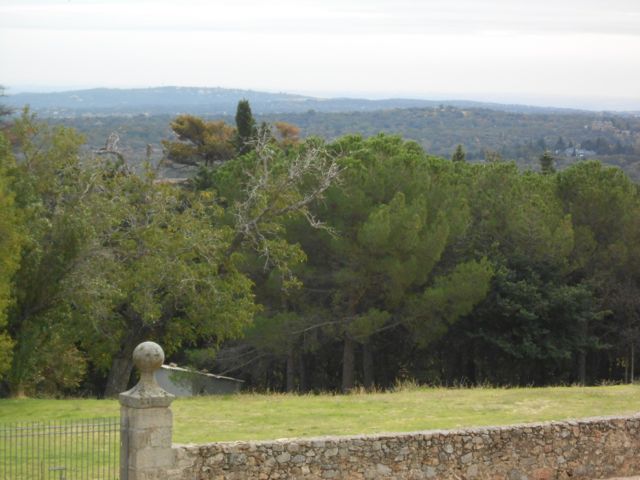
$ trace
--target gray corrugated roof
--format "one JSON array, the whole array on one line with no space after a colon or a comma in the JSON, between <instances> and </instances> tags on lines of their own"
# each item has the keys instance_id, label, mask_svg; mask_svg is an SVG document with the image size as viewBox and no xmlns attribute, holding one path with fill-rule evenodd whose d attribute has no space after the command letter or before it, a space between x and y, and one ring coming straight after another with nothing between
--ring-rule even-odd
<instances>
[{"instance_id":1,"label":"gray corrugated roof","mask_svg":"<svg viewBox=\"0 0 640 480\"><path fill-rule=\"evenodd\" d=\"M206 372L202 372L188 369L176 366L166 365L162 365L161 369L162 368L168 370L185 372L193 374L196 374L209 377L223 380L227 380L237 382L244 383L244 380L234 378L230 377L213 374Z\"/></svg>"}]
</instances>

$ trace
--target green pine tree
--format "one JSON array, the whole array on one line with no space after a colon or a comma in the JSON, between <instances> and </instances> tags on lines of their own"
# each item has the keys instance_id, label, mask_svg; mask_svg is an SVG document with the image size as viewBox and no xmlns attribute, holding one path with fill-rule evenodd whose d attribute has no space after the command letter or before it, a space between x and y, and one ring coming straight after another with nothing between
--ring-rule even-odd
<instances>
[{"instance_id":1,"label":"green pine tree","mask_svg":"<svg viewBox=\"0 0 640 480\"><path fill-rule=\"evenodd\" d=\"M456 149L451 159L455 162L464 162L466 159L466 155L462 145L458 144Z\"/></svg>"},{"instance_id":2,"label":"green pine tree","mask_svg":"<svg viewBox=\"0 0 640 480\"><path fill-rule=\"evenodd\" d=\"M238 102L236 115L235 118L237 131L236 142L237 153L241 155L248 152L251 148L250 142L256 136L256 126L254 118L252 114L251 108L248 100L244 99Z\"/></svg>"}]
</instances>

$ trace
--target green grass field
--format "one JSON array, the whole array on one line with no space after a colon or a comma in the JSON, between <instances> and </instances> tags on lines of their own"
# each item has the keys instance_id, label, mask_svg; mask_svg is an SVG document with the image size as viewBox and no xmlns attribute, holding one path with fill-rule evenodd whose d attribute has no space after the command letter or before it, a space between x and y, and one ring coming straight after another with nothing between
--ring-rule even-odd
<instances>
[{"instance_id":1,"label":"green grass field","mask_svg":"<svg viewBox=\"0 0 640 480\"><path fill-rule=\"evenodd\" d=\"M609 415L640 413L640 385L619 386L584 387L524 388L497 389L493 388L450 389L440 388L414 388L392 393L353 394L344 396L322 395L247 394L179 399L173 402L174 422L174 443L202 443L212 441L250 440L298 437L396 432L507 424ZM119 403L114 400L87 400L83 399L49 400L34 399L20 400L0 400L0 422L28 421L115 416L119 414Z\"/></svg>"}]
</instances>

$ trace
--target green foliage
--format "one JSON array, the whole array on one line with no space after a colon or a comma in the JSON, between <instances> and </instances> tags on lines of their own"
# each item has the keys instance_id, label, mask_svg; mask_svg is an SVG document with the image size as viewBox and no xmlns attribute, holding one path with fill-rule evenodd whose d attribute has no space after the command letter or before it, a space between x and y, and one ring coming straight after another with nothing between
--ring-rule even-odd
<instances>
[{"instance_id":1,"label":"green foliage","mask_svg":"<svg viewBox=\"0 0 640 480\"><path fill-rule=\"evenodd\" d=\"M490 289L491 280L494 274L494 270L487 258L480 261L471 261L459 264L455 268L451 273L437 277L433 285L412 300L409 309L409 323L416 336L416 341L423 345L427 345L445 334L449 326L461 317L472 312L474 306L484 299Z\"/></svg>"},{"instance_id":2,"label":"green foliage","mask_svg":"<svg viewBox=\"0 0 640 480\"><path fill-rule=\"evenodd\" d=\"M631 233L628 229L636 224L633 219L638 212L638 197L637 188L620 169L605 167L598 162L584 162L562 172L558 176L558 195L566 211L570 214L576 230L576 245L573 256L575 264L584 274L595 273L595 269L622 265L626 260L623 253L627 251L627 242Z\"/></svg>"},{"instance_id":3,"label":"green foliage","mask_svg":"<svg viewBox=\"0 0 640 480\"><path fill-rule=\"evenodd\" d=\"M528 174L521 174L513 163L495 163L479 167L472 167L467 174L472 176L469 195L473 222L468 235L471 250L499 258L506 258L515 264L542 264L562 266L573 248L574 242L574 233L570 215L564 212L562 204L556 195L554 178Z\"/></svg>"},{"instance_id":4,"label":"green foliage","mask_svg":"<svg viewBox=\"0 0 640 480\"><path fill-rule=\"evenodd\" d=\"M74 393L84 378L87 368L86 354L80 351L74 342L79 338L72 321L70 305L60 303L57 308L49 308L44 312L23 321L15 337L16 342L12 368L9 377L9 383L15 396L21 396L27 394L43 394L49 396Z\"/></svg>"},{"instance_id":5,"label":"green foliage","mask_svg":"<svg viewBox=\"0 0 640 480\"><path fill-rule=\"evenodd\" d=\"M484 158L485 162L490 163L495 163L500 162L503 160L502 155L498 152L494 150L488 149L487 148L484 152Z\"/></svg>"},{"instance_id":6,"label":"green foliage","mask_svg":"<svg viewBox=\"0 0 640 480\"><path fill-rule=\"evenodd\" d=\"M248 100L244 99L238 102L235 118L236 128L237 132L236 137L236 149L239 155L246 153L251 149L251 143L255 138L257 131L255 123Z\"/></svg>"},{"instance_id":7,"label":"green foliage","mask_svg":"<svg viewBox=\"0 0 640 480\"><path fill-rule=\"evenodd\" d=\"M466 312L485 295L491 271L485 263L475 265L487 275L474 270L470 264L465 267L454 261L449 265L442 261L447 247L465 232L469 219L469 210L455 187L456 175L440 160L428 159L417 144L399 138L381 135L367 140L357 137L345 137L330 147L342 153L341 163L344 169L342 183L329 189L326 201L318 206L318 214L336 234L319 237L322 245L307 246L312 239L306 234L298 238L309 257L310 269L303 270L302 277L306 287L326 290L328 294L319 299L318 308L324 308L328 317L336 319L333 326L325 331L345 341L345 357L354 340L366 346L380 332L401 326L412 327L419 323L420 309L410 307L412 299L426 291L435 283L431 298L425 293L425 298L432 300L433 317L420 317L422 323L450 323ZM444 276L451 274L460 283L467 275L474 276L474 292L456 308L446 308L445 303L452 302L455 295L453 288L446 288ZM344 370L343 389L352 388L348 384L352 374ZM304 301L313 301L308 295Z\"/></svg>"},{"instance_id":8,"label":"green foliage","mask_svg":"<svg viewBox=\"0 0 640 480\"><path fill-rule=\"evenodd\" d=\"M497 111L484 108L438 106L431 108L392 108L374 111L360 111L325 113L316 110L303 113L282 113L256 116L257 123L266 122L276 124L283 122L299 126L300 137L319 136L329 141L357 132L368 138L382 132L401 135L418 143L431 154L449 158L459 144L465 145L465 159L471 163L483 160L485 150L497 151L504 159L515 160L521 169L538 169L540 156L549 148L556 159L556 168L561 169L583 160L583 150L593 150L586 158L597 158L605 164L621 167L634 180L640 179L640 119L627 115L564 111L530 112ZM131 152L130 161L145 159L145 150L148 144L158 145L167 135L167 125L172 119L167 115L137 115L128 117L106 116L54 119L50 121L74 127L87 136L89 145L94 149L102 148L105 139L113 131L119 131L123 148ZM209 120L223 120L228 124L234 124L233 115L214 115ZM273 105L262 104L261 110ZM231 101L231 109L235 107L236 100ZM231 111L228 106L221 110Z\"/></svg>"},{"instance_id":9,"label":"green foliage","mask_svg":"<svg viewBox=\"0 0 640 480\"><path fill-rule=\"evenodd\" d=\"M0 250L1 254L0 259L0 380L10 367L11 361L13 342L6 331L7 321L7 310L12 301L11 288L13 277L19 266L20 253L23 237L20 214L14 203L14 195L10 188L11 179L8 175L8 171L14 166L13 158L9 150L9 146L4 136L0 132Z\"/></svg>"},{"instance_id":10,"label":"green foliage","mask_svg":"<svg viewBox=\"0 0 640 480\"><path fill-rule=\"evenodd\" d=\"M586 284L570 285L557 282L545 282L536 274L523 275L502 266L496 273L491 295L480 305L476 314L476 327L470 333L485 346L485 355L501 359L504 365L520 365L517 369L501 367L496 362L494 367L485 371L489 381L497 381L502 375L510 382L537 381L546 374L553 372L568 382L567 367L571 374L571 360L581 349L590 350L601 348L598 340L593 334L585 333L584 326L602 319L602 313L594 301L593 291ZM526 369L534 361L535 368ZM484 317L488 318L486 322L478 322Z\"/></svg>"},{"instance_id":11,"label":"green foliage","mask_svg":"<svg viewBox=\"0 0 640 480\"><path fill-rule=\"evenodd\" d=\"M295 336L291 335L283 335L283 332L294 332L304 328L304 319L299 315L294 312L277 312L270 315L260 315L256 316L255 322L247 332L247 342L262 351L266 351L276 355L285 355L290 348L295 340Z\"/></svg>"},{"instance_id":12,"label":"green foliage","mask_svg":"<svg viewBox=\"0 0 640 480\"><path fill-rule=\"evenodd\" d=\"M9 116L13 111L12 109L4 105L4 103L0 103L0 126L4 122L3 117ZM0 98L5 97L6 97L6 94L4 93L5 89L4 85L0 85Z\"/></svg>"},{"instance_id":13,"label":"green foliage","mask_svg":"<svg viewBox=\"0 0 640 480\"><path fill-rule=\"evenodd\" d=\"M237 337L252 318L255 311L250 280L237 271L234 258L227 257L226 252L233 237L233 231L220 223L220 211L208 195L177 191L175 187L153 183L153 178L142 178L131 175L106 178L105 190L95 198L94 222L99 226L92 251L82 259L69 280L70 289L74 292L75 315L79 325L87 325L101 336L95 337L88 331L84 343L98 366L108 368L113 357L127 357L138 342L150 337L160 342L169 354L184 346L203 341L218 343L223 339Z\"/></svg>"},{"instance_id":14,"label":"green foliage","mask_svg":"<svg viewBox=\"0 0 640 480\"><path fill-rule=\"evenodd\" d=\"M584 162L561 173L558 178L558 194L566 209L571 215L575 226L576 236L575 247L572 253L573 276L592 285L602 309L609 311L610 315L593 329L589 324L585 327L618 347L629 375L633 370L633 366L629 369L634 349L640 339L640 322L634 300L640 293L640 279L638 275L638 250L635 246L639 244L640 232L638 221L640 217L640 200L637 187L619 169L604 167L599 162Z\"/></svg>"},{"instance_id":15,"label":"green foliage","mask_svg":"<svg viewBox=\"0 0 640 480\"><path fill-rule=\"evenodd\" d=\"M555 160L552 155L548 150L545 150L543 154L539 159L541 171L543 174L547 175L555 172L555 168L554 164Z\"/></svg>"},{"instance_id":16,"label":"green foliage","mask_svg":"<svg viewBox=\"0 0 640 480\"><path fill-rule=\"evenodd\" d=\"M167 158L179 164L211 166L231 159L236 154L233 141L235 136L235 129L229 126L224 121L205 121L200 118L189 115L180 115L171 123L171 127L179 141L170 141L166 140L162 142Z\"/></svg>"},{"instance_id":17,"label":"green foliage","mask_svg":"<svg viewBox=\"0 0 640 480\"><path fill-rule=\"evenodd\" d=\"M38 123L26 109L20 118L15 121L11 133L15 141L16 162L8 171L12 179L11 185L22 222L23 239L19 267L14 276L13 302L9 311L9 332L16 343L8 383L14 395L21 395L30 390L52 391L56 388L74 388L84 372L84 362L81 354L74 356L74 365L62 366L60 376L45 373L51 358L60 358L77 352L74 345L77 338L73 329L69 327L69 305L63 282L91 234L91 217L82 205L89 179L81 172L78 153L82 138L73 131L61 127L53 128Z\"/></svg>"},{"instance_id":18,"label":"green foliage","mask_svg":"<svg viewBox=\"0 0 640 480\"><path fill-rule=\"evenodd\" d=\"M15 301L10 313L9 328L17 344L8 383L15 395L76 387L84 373L87 356L98 369L109 369L113 358L128 358L136 342L155 337L170 353L183 345L200 341L216 342L239 335L255 311L250 279L237 271L235 258L227 254L235 231L221 223L221 211L210 194L192 193L127 173L114 165L91 162L79 163L78 150L81 139L64 129L53 130L38 124L27 112L14 124L18 162L13 169L13 189L24 220L26 232L19 269L15 277ZM71 370L59 369L59 377L47 371L47 355L68 359ZM121 371L125 388L129 369ZM78 346L88 353L81 355Z\"/></svg>"},{"instance_id":19,"label":"green foliage","mask_svg":"<svg viewBox=\"0 0 640 480\"><path fill-rule=\"evenodd\" d=\"M296 282L291 268L305 260L305 254L295 242L289 242L284 236L287 222L301 217L314 228L322 227L311 209L312 204L321 200L325 192L336 180L340 171L332 155L326 151L323 144L312 139L292 149L285 150L274 142L267 130L257 138L254 150L225 164L215 172L214 183L219 196L227 204L226 215L232 219L235 236L230 247L232 251L248 246L263 259L265 266L273 266L281 273L286 282L291 282L294 287Z\"/></svg>"},{"instance_id":20,"label":"green foliage","mask_svg":"<svg viewBox=\"0 0 640 480\"><path fill-rule=\"evenodd\" d=\"M354 317L350 322L346 328L349 335L358 342L367 342L371 336L382 329L387 324L391 318L391 313L387 311L383 311L376 308L372 308L367 311Z\"/></svg>"},{"instance_id":21,"label":"green foliage","mask_svg":"<svg viewBox=\"0 0 640 480\"><path fill-rule=\"evenodd\" d=\"M259 388L340 389L337 379L342 371L344 391L356 386L390 385L407 378L446 383L464 380L510 384L591 381L631 377L632 354L640 339L640 190L622 172L587 160L556 173L550 163L539 173L521 171L513 161L448 161L426 155L418 143L387 135L343 137L330 144L313 137L300 142L297 127L281 124L275 137L269 124L258 128L242 106L237 131L225 124L181 115L171 126L179 139L165 143L169 157L199 166L197 175L184 187L156 181L152 174L135 175L126 166L81 157L81 138L71 130L40 125L26 110L5 139L0 137L0 246L5 253L0 260L0 367L13 394L59 394L103 387L107 371L106 392L112 395L125 388L131 368L131 352L138 342L149 338L161 343L172 359L207 368L236 372ZM251 150L235 155L242 122L250 134ZM557 141L557 135L532 141L538 149ZM89 371L96 378L94 386L83 383Z\"/></svg>"},{"instance_id":22,"label":"green foliage","mask_svg":"<svg viewBox=\"0 0 640 480\"><path fill-rule=\"evenodd\" d=\"M461 144L458 144L454 153L452 156L452 161L457 162L464 162L466 159L466 155L464 150Z\"/></svg>"}]
</instances>

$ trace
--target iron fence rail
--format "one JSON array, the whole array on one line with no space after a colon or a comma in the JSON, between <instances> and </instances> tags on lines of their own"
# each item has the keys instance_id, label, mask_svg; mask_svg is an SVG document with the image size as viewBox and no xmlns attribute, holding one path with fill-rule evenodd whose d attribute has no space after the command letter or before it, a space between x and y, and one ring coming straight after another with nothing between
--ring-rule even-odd
<instances>
[{"instance_id":1,"label":"iron fence rail","mask_svg":"<svg viewBox=\"0 0 640 480\"><path fill-rule=\"evenodd\" d=\"M3 480L118 480L119 473L120 419L116 417L76 420L67 420L36 422L17 422L0 424L0 472Z\"/></svg>"}]
</instances>

